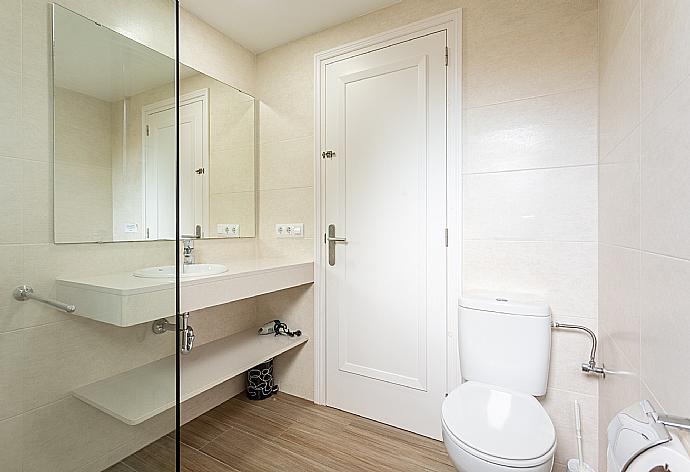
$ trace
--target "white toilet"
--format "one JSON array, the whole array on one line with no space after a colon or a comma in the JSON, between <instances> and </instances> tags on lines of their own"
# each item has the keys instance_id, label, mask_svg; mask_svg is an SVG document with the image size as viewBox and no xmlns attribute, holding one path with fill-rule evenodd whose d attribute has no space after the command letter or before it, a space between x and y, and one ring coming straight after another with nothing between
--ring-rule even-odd
<instances>
[{"instance_id":1,"label":"white toilet","mask_svg":"<svg viewBox=\"0 0 690 472\"><path fill-rule=\"evenodd\" d=\"M460 302L459 319L460 366L464 383L452 391L442 405L442 431L444 443L452 462L460 472L497 472L501 471L548 472L552 470L556 443L555 429L549 416L535 397L546 394L549 368L551 340L551 313L548 304L527 296L475 292L464 295Z\"/></svg>"}]
</instances>

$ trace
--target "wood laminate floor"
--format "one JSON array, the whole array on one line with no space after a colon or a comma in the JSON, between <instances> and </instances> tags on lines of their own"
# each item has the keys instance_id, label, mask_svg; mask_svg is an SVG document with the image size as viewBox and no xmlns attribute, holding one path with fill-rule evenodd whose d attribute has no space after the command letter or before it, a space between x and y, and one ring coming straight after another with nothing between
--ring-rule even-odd
<instances>
[{"instance_id":1,"label":"wood laminate floor","mask_svg":"<svg viewBox=\"0 0 690 472\"><path fill-rule=\"evenodd\" d=\"M183 472L260 472L327 471L370 472L415 471L454 472L442 443L434 440L334 409L315 405L311 402L282 393L265 400L253 403L240 395L226 402L183 426L181 432L182 452L181 459ZM107 472L169 472L174 470L175 445L173 435L162 438L110 468Z\"/></svg>"}]
</instances>

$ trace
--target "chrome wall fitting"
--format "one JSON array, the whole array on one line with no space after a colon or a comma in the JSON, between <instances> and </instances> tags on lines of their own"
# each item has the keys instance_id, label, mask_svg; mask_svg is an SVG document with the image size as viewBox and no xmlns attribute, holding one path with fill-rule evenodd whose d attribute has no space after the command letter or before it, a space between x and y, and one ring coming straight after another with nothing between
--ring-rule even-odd
<instances>
[{"instance_id":1,"label":"chrome wall fitting","mask_svg":"<svg viewBox=\"0 0 690 472\"><path fill-rule=\"evenodd\" d=\"M13 291L13 298L18 301L34 300L47 305L66 313L74 313L77 309L75 305L65 303L55 300L45 298L35 294L34 289L28 285L23 285L16 287Z\"/></svg>"},{"instance_id":2,"label":"chrome wall fitting","mask_svg":"<svg viewBox=\"0 0 690 472\"><path fill-rule=\"evenodd\" d=\"M192 351L195 338L195 334L193 329L188 323L189 313L183 313L181 316L182 320L181 333L182 337L181 348L181 354L188 354Z\"/></svg>"},{"instance_id":3,"label":"chrome wall fitting","mask_svg":"<svg viewBox=\"0 0 690 472\"><path fill-rule=\"evenodd\" d=\"M179 333L181 337L181 347L180 352L183 354L189 354L193 348L195 337L194 329L189 324L189 313L184 313L180 315L180 326ZM169 331L176 331L176 324L170 323L167 319L163 318L152 322L152 331L156 334L162 334Z\"/></svg>"},{"instance_id":4,"label":"chrome wall fitting","mask_svg":"<svg viewBox=\"0 0 690 472\"><path fill-rule=\"evenodd\" d=\"M596 362L596 354L598 343L596 335L592 330L584 326L567 324L555 322L552 322L552 328L559 329L570 329L584 331L590 336L592 343L589 360L588 362L581 365L582 373L600 375L604 378L606 377L605 365L598 366Z\"/></svg>"},{"instance_id":5,"label":"chrome wall fitting","mask_svg":"<svg viewBox=\"0 0 690 472\"><path fill-rule=\"evenodd\" d=\"M157 320L152 323L152 329L153 333L158 334L163 334L169 331L175 331L175 324L168 322L168 320L164 318Z\"/></svg>"}]
</instances>

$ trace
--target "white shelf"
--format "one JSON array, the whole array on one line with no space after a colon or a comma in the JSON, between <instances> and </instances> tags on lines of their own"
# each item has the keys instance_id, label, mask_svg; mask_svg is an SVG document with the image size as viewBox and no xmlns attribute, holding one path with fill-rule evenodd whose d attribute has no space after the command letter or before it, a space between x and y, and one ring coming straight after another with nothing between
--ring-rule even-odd
<instances>
[{"instance_id":1,"label":"white shelf","mask_svg":"<svg viewBox=\"0 0 690 472\"><path fill-rule=\"evenodd\" d=\"M130 425L136 425L175 406L175 356L170 356L152 363L76 389L72 394L77 398L102 411ZM250 329L222 339L194 348L190 354L181 357L181 402L189 399L244 372L252 367L308 341L308 337L266 336L259 336L256 329Z\"/></svg>"}]
</instances>

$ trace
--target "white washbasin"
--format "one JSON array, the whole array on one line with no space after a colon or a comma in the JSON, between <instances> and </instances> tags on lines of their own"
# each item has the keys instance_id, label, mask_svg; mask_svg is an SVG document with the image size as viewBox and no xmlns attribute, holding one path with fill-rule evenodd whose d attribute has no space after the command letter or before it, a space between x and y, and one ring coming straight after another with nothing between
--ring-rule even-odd
<instances>
[{"instance_id":1,"label":"white washbasin","mask_svg":"<svg viewBox=\"0 0 690 472\"><path fill-rule=\"evenodd\" d=\"M180 274L180 278L199 277L221 274L227 271L227 267L221 264L185 264L181 267ZM176 274L175 265L161 266L145 268L135 271L133 276L144 278L174 278Z\"/></svg>"}]
</instances>

